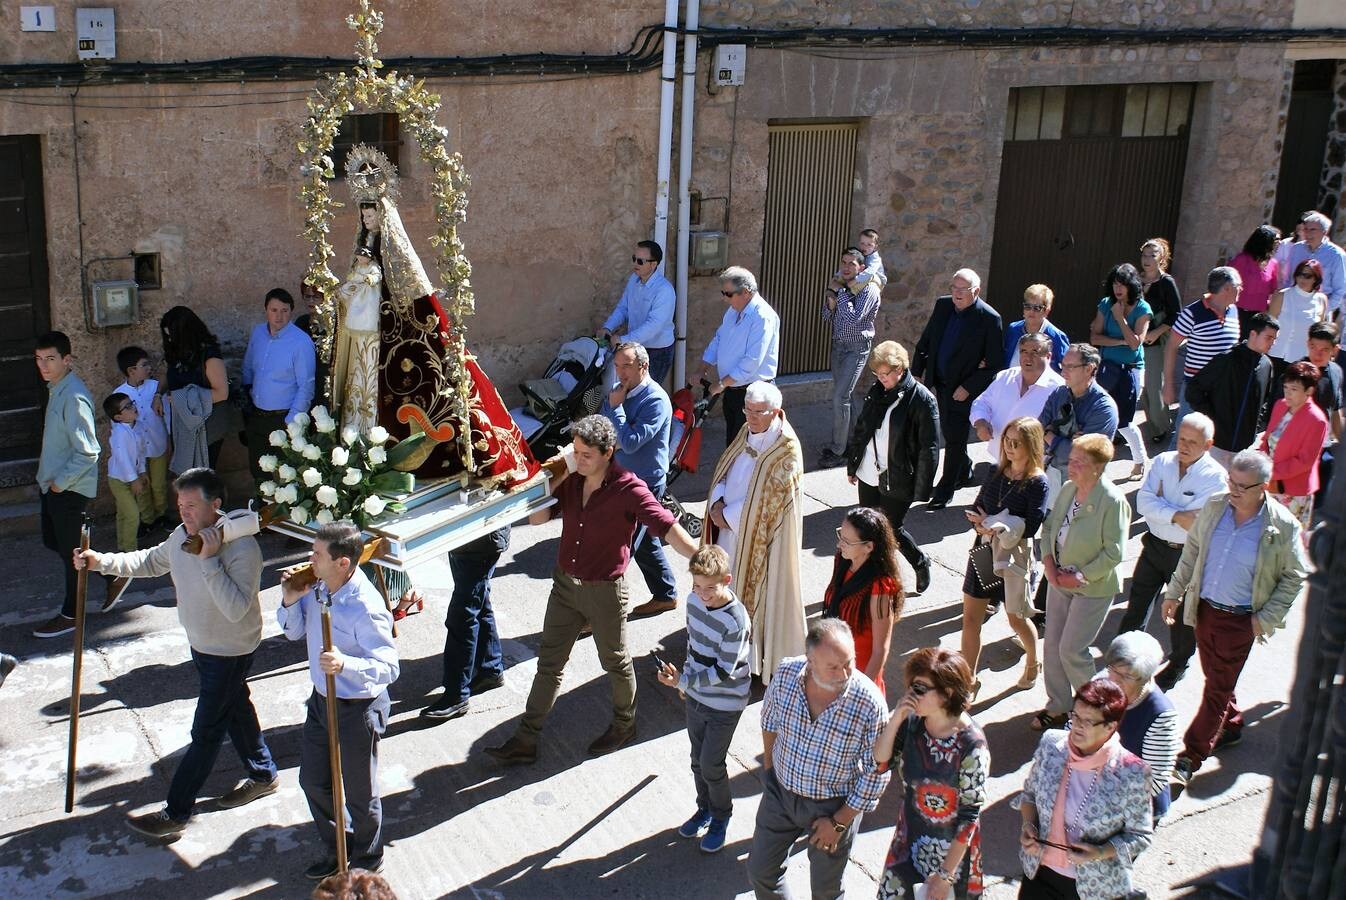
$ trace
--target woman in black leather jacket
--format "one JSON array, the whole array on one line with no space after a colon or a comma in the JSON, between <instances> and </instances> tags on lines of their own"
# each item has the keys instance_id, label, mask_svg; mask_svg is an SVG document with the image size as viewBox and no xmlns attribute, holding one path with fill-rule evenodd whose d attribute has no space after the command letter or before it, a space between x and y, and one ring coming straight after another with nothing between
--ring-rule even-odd
<instances>
[{"instance_id":1,"label":"woman in black leather jacket","mask_svg":"<svg viewBox=\"0 0 1346 900\"><path fill-rule=\"evenodd\" d=\"M911 504L930 500L938 461L939 420L935 397L909 373L909 353L895 341L883 341L873 348L868 363L877 380L867 393L846 451L847 471L850 482L858 487L860 505L881 509L887 517L898 540L899 551L916 572L916 594L925 591L930 582L930 563L903 524Z\"/></svg>"}]
</instances>

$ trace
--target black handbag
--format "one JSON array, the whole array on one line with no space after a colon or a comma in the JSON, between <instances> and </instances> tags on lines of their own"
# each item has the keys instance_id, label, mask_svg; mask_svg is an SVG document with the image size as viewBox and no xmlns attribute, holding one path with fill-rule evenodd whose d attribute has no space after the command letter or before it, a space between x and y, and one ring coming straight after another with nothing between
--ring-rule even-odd
<instances>
[{"instance_id":1,"label":"black handbag","mask_svg":"<svg viewBox=\"0 0 1346 900\"><path fill-rule=\"evenodd\" d=\"M999 589L1003 589L1004 579L994 571L994 561L993 546L990 541L979 542L969 551L969 558L972 564L973 574L980 594L989 594Z\"/></svg>"}]
</instances>

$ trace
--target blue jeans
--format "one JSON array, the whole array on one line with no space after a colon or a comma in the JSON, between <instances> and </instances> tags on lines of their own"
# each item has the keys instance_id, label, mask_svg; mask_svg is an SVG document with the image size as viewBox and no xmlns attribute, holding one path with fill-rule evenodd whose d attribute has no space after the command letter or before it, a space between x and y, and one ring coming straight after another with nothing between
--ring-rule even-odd
<instances>
[{"instance_id":1,"label":"blue jeans","mask_svg":"<svg viewBox=\"0 0 1346 900\"><path fill-rule=\"evenodd\" d=\"M636 528L632 541L632 559L640 570L653 599L660 600L676 600L678 595L676 579L667 559L659 538L642 525ZM650 491L656 499L662 498L667 484L660 482L650 486Z\"/></svg>"},{"instance_id":2,"label":"blue jeans","mask_svg":"<svg viewBox=\"0 0 1346 900\"><path fill-rule=\"evenodd\" d=\"M646 348L650 360L649 377L656 383L662 385L673 364L674 358L674 345L662 348ZM679 386L674 386L675 391Z\"/></svg>"},{"instance_id":3,"label":"blue jeans","mask_svg":"<svg viewBox=\"0 0 1346 900\"><path fill-rule=\"evenodd\" d=\"M191 742L172 779L167 800L167 814L178 822L190 819L196 797L213 769L224 737L228 736L251 779L261 782L271 782L277 777L277 769L263 737L246 680L253 661L253 653L237 656L217 656L198 652L193 648L191 655L200 677L200 688L191 733Z\"/></svg>"},{"instance_id":4,"label":"blue jeans","mask_svg":"<svg viewBox=\"0 0 1346 900\"><path fill-rule=\"evenodd\" d=\"M479 675L503 673L503 661L498 632L490 600L490 582L499 559L500 553L449 553L448 560L454 583L445 623L447 631L443 660L443 682L446 697L469 698L471 681Z\"/></svg>"},{"instance_id":5,"label":"blue jeans","mask_svg":"<svg viewBox=\"0 0 1346 900\"><path fill-rule=\"evenodd\" d=\"M863 372L870 350L870 345L867 341L863 346L850 348L833 343L831 349L831 372L833 381L832 404L832 419L833 425L832 442L828 447L838 454L844 453L848 443L851 425L856 406L855 389Z\"/></svg>"}]
</instances>

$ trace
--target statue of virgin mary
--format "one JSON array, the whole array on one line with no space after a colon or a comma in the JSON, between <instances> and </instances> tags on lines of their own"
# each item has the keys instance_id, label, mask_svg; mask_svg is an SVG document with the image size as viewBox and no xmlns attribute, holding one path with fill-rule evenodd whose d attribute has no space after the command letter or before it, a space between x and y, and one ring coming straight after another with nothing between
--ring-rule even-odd
<instances>
[{"instance_id":1,"label":"statue of virgin mary","mask_svg":"<svg viewBox=\"0 0 1346 900\"><path fill-rule=\"evenodd\" d=\"M355 249L366 251L383 276L378 282L381 299L378 309L377 422L399 440L423 431L429 440L401 467L423 478L447 477L463 472L470 447L471 475L481 483L507 486L529 479L539 467L498 393L466 347L461 329L454 329L403 226L398 210L397 172L385 154L367 145L356 145L350 152L345 166L351 194L361 213ZM351 367L341 371L339 351L343 344L343 323L338 321L333 386L342 404L359 396L351 376L360 377ZM462 422L460 384L466 380L468 422Z\"/></svg>"}]
</instances>

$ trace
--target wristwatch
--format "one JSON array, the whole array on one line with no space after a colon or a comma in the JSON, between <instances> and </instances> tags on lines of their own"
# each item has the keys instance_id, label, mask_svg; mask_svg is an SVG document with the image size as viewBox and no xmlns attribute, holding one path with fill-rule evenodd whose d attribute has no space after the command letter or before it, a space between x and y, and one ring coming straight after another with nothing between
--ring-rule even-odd
<instances>
[{"instance_id":1,"label":"wristwatch","mask_svg":"<svg viewBox=\"0 0 1346 900\"><path fill-rule=\"evenodd\" d=\"M829 822L831 823L837 834L841 834L845 832L848 826L843 825L837 821L834 817L829 815L828 818Z\"/></svg>"},{"instance_id":2,"label":"wristwatch","mask_svg":"<svg viewBox=\"0 0 1346 900\"><path fill-rule=\"evenodd\" d=\"M936 874L950 885L954 885L958 880L958 876L956 872L949 872L941 867L936 870Z\"/></svg>"}]
</instances>

